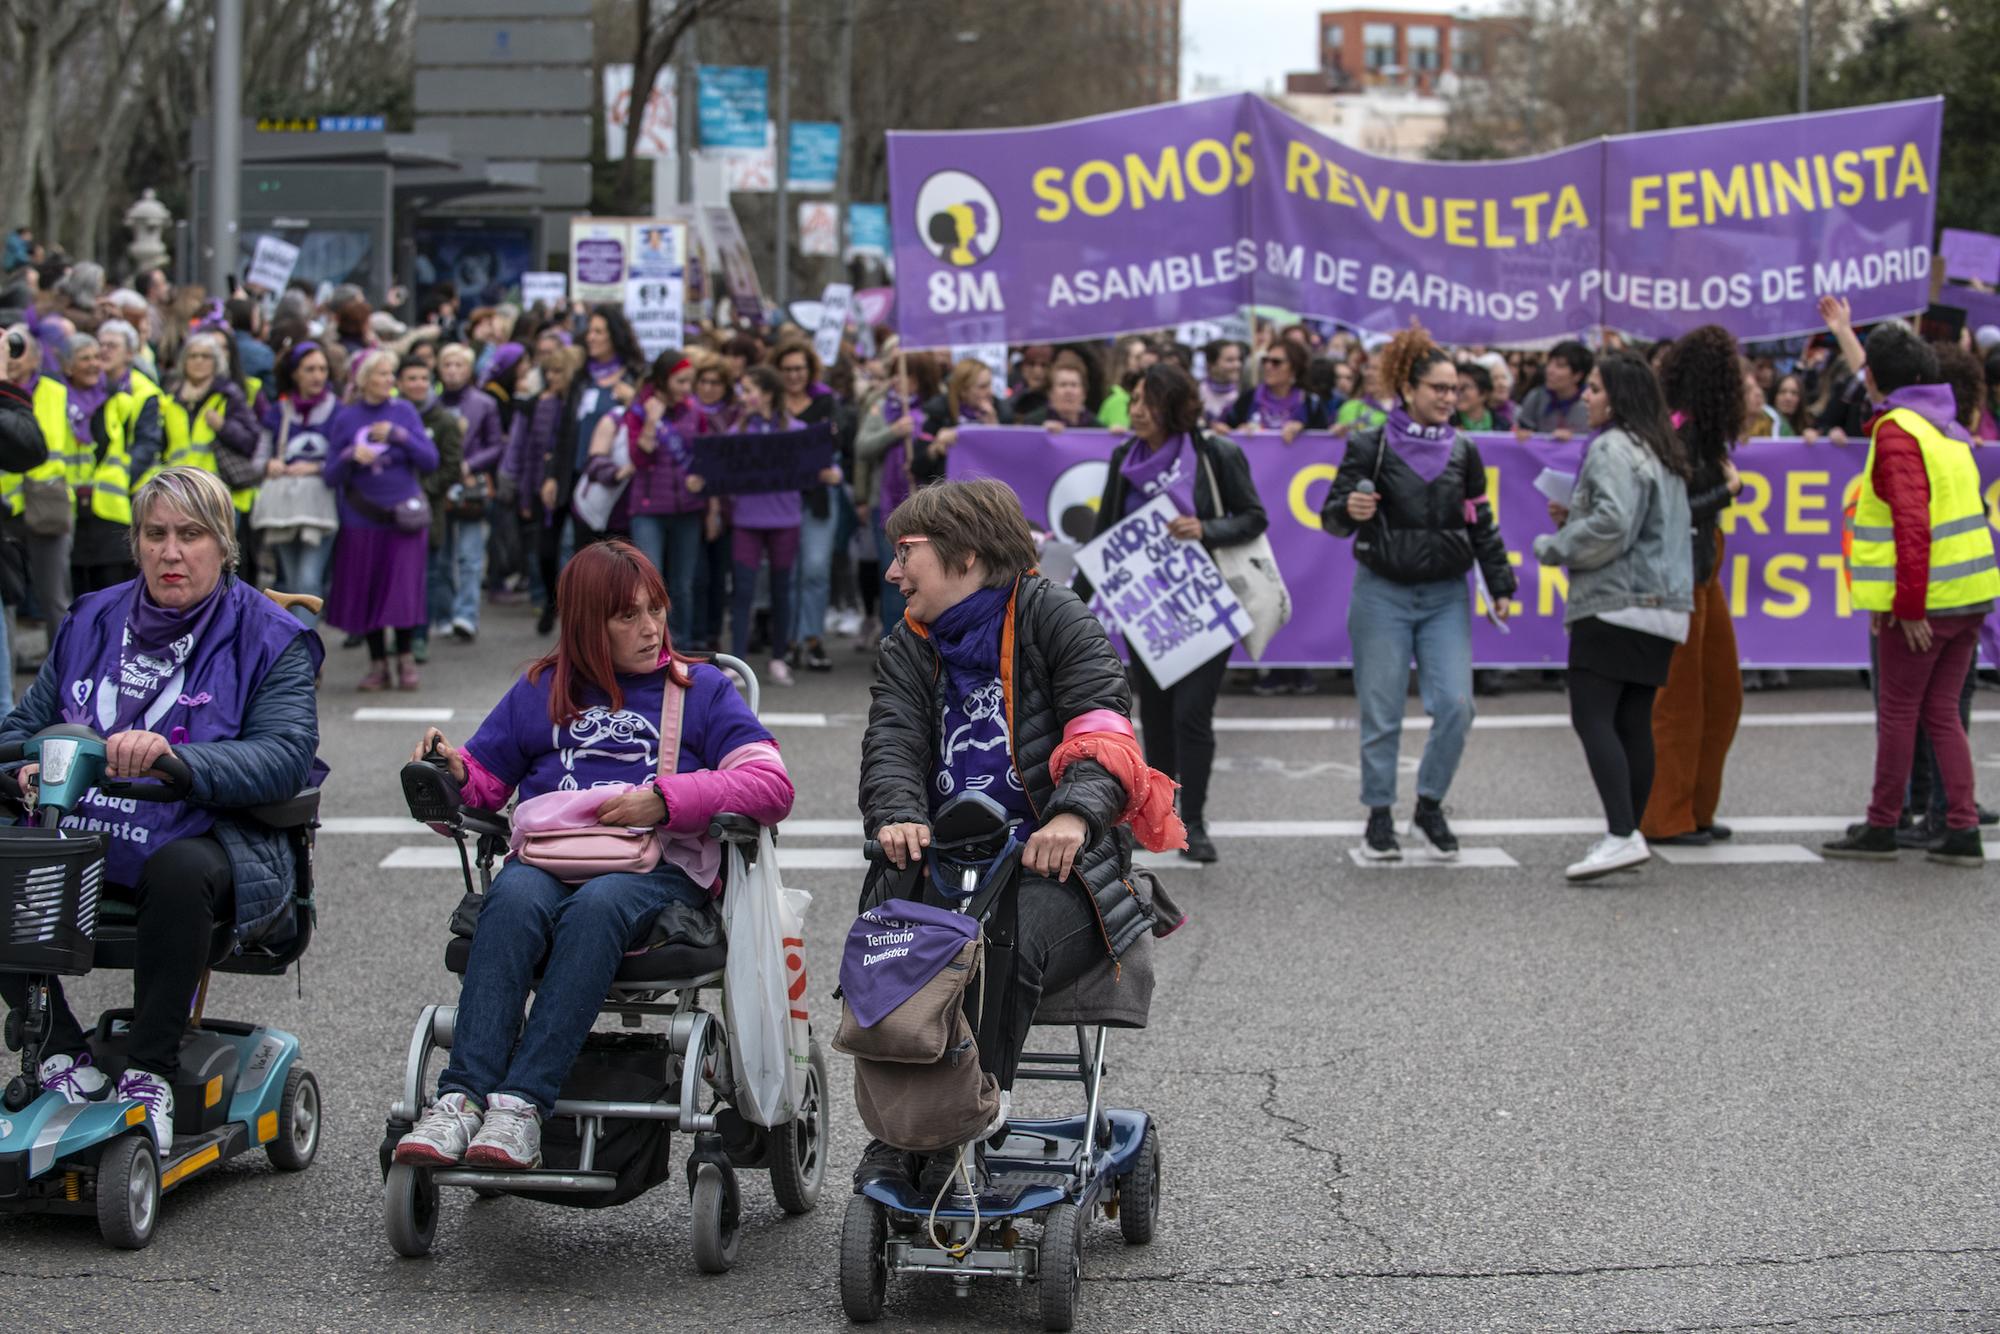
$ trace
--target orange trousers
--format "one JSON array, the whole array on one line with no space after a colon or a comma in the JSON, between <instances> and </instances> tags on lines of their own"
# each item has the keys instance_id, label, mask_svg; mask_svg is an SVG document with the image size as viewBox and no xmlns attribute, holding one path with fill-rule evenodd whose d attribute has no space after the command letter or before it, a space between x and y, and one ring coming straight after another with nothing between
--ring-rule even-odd
<instances>
[{"instance_id":1,"label":"orange trousers","mask_svg":"<svg viewBox=\"0 0 2000 1334\"><path fill-rule=\"evenodd\" d=\"M1727 593L1722 583L1722 540L1717 534L1717 574L1695 590L1688 639L1675 651L1665 686L1656 695L1652 718L1656 765L1653 786L1639 826L1647 839L1662 839L1713 825L1727 757L1738 727L1743 699L1741 670Z\"/></svg>"}]
</instances>

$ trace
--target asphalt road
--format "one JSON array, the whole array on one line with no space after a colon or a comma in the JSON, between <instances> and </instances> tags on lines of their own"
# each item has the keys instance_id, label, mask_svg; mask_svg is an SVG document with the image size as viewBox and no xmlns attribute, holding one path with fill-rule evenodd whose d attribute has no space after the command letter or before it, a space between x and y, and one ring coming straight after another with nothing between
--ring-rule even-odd
<instances>
[{"instance_id":1,"label":"asphalt road","mask_svg":"<svg viewBox=\"0 0 2000 1334\"><path fill-rule=\"evenodd\" d=\"M1223 862L1165 872L1194 922L1161 949L1152 1027L1112 1041L1111 1100L1155 1113L1166 1145L1165 1215L1157 1243L1132 1250L1101 1220L1087 1242L1084 1328L1099 1330L1972 1330L2000 1328L1998 957L1994 872L1818 862L1808 849L1864 805L1872 743L1865 692L1831 675L1807 688L1757 696L1732 758L1725 809L1754 862L1654 865L1602 888L1569 888L1560 875L1599 822L1561 694L1536 690L1486 701L1451 806L1475 867L1358 868L1349 857L1359 820L1352 697L1227 698L1213 812ZM383 1239L376 1149L419 1007L455 995L441 960L457 870L383 867L449 846L405 819L395 778L420 723L356 720L358 706L454 710L447 731L464 737L539 645L523 613L496 608L478 645L441 644L416 696L357 697L360 653L332 650L321 702L322 752L332 765L318 858L322 924L298 993L292 979L219 978L208 1011L298 1032L327 1101L324 1148L304 1176L277 1175L255 1153L170 1195L149 1251L109 1252L86 1220L0 1218L0 1308L22 1313L16 1328L643 1328L779 1331L841 1329L834 1252L847 1175L862 1146L844 1061L835 1060L833 1179L817 1213L786 1220L761 1179L746 1177L747 1236L732 1274L700 1277L689 1260L685 1190L674 1181L616 1210L584 1211L449 1192L434 1256L399 1261ZM810 964L821 1012L859 881L851 832L867 660L840 643L838 672L766 696L800 799L780 852L789 881L812 889ZM890 1289L892 1328L1034 1328L1034 1293L989 1285L958 1301L945 1286L903 1279ZM1982 721L1974 738L1990 797L2000 793L2000 721ZM103 973L72 989L81 1010L120 1000L126 977ZM1406 773L1423 736L1405 736Z\"/></svg>"}]
</instances>

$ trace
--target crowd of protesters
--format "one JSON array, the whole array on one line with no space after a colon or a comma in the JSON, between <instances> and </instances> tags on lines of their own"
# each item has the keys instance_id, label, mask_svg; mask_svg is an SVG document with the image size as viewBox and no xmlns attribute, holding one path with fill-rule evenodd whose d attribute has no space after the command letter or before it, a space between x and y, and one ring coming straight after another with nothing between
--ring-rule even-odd
<instances>
[{"instance_id":1,"label":"crowd of protesters","mask_svg":"<svg viewBox=\"0 0 2000 1334\"><path fill-rule=\"evenodd\" d=\"M1570 873L1585 879L1643 861L1650 843L1701 844L1731 837L1717 815L1744 690L1785 684L1784 673L1743 673L1722 585L1722 515L1741 486L1731 454L1761 436L1863 443L1898 405L1969 441L2000 438L2000 331L1937 349L1917 369L1933 398L1885 407L1867 353L1832 304L1828 338L1746 349L1716 325L1646 349L1563 342L1545 350L1439 347L1419 328L1386 339L1296 322L1194 347L1163 335L1010 350L1006 368L899 347L891 330L867 330L825 365L802 329L689 326L679 346L648 357L619 306L462 309L449 287L425 294L412 328L349 285L214 298L149 271L115 287L101 266L54 257L20 265L0 285L0 319L17 337L4 376L47 440L43 460L1 477L0 597L20 620L54 626L74 596L130 578L129 495L159 468L186 463L217 472L235 497L245 567L274 588L325 598L324 619L367 655L359 689L416 691L436 641L476 641L486 601L532 603L543 635L557 627L559 575L574 551L614 536L631 540L665 576L676 648L762 656L770 681L835 670L837 645L868 655L904 613L887 519L915 491L948 475L960 430L985 424L1121 432L1098 522L1105 526L1151 495L1174 495L1187 539L1217 549L1258 539L1267 523L1242 450L1326 432L1347 447L1321 523L1358 558L1350 607L1370 858L1402 856L1392 812L1409 662L1433 722L1417 777L1415 829L1438 856L1458 851L1442 806L1471 727L1474 692L1501 689L1510 674L1471 670L1468 575L1477 568L1502 613L1514 583L1473 435L1511 431L1580 441L1578 490L1532 541L1536 559L1569 568L1570 663L1543 683L1568 688L1573 720L1606 811L1607 835ZM1966 826L1963 732L1945 739L1944 695L1962 721L1973 672L1919 682L1902 653L1881 656L1885 711L1912 718L1910 758L1888 745L1883 763L1913 771L1890 842L1929 847ZM1203 818L1226 655L1164 690L1136 669L1148 762L1180 783L1192 858L1215 859ZM833 460L805 490L718 496L695 469L694 441L819 426L832 430ZM1312 693L1312 671L1257 672L1257 694ZM1921 593L1898 586L1897 619Z\"/></svg>"}]
</instances>

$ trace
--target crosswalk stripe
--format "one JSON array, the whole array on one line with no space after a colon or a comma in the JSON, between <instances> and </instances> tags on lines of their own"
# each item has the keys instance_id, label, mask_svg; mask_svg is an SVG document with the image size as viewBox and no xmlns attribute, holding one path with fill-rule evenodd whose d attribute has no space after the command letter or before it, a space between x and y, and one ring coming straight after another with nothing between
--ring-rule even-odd
<instances>
[{"instance_id":1,"label":"crosswalk stripe","mask_svg":"<svg viewBox=\"0 0 2000 1334\"><path fill-rule=\"evenodd\" d=\"M357 722L450 722L455 716L454 708L439 706L417 707L385 707L368 706L355 708L352 719Z\"/></svg>"},{"instance_id":2,"label":"crosswalk stripe","mask_svg":"<svg viewBox=\"0 0 2000 1334\"><path fill-rule=\"evenodd\" d=\"M1819 855L1801 845L1785 843L1760 844L1726 843L1697 847L1665 846L1654 845L1653 852L1670 864L1698 866L1736 864L1818 864L1823 861Z\"/></svg>"},{"instance_id":3,"label":"crosswalk stripe","mask_svg":"<svg viewBox=\"0 0 2000 1334\"><path fill-rule=\"evenodd\" d=\"M1355 717L1318 715L1297 718L1235 717L1218 715L1212 723L1216 732L1247 733L1343 732L1359 730ZM1874 726L1876 719L1874 712L1859 710L1775 713L1744 713L1739 725L1746 728L1780 728L1820 726ZM1568 729L1571 724L1569 713L1488 713L1475 716L1473 730L1519 730ZM1429 731L1432 719L1419 714L1406 717L1402 725L1405 731ZM2000 710L1974 710L1973 721L2000 721Z\"/></svg>"},{"instance_id":4,"label":"crosswalk stripe","mask_svg":"<svg viewBox=\"0 0 2000 1334\"><path fill-rule=\"evenodd\" d=\"M1519 863L1505 851L1496 847L1462 848L1457 859L1441 859L1424 851L1406 850L1403 858L1391 861L1377 861L1365 857L1360 846L1348 848L1349 860L1363 870L1403 870L1510 869L1519 867Z\"/></svg>"}]
</instances>

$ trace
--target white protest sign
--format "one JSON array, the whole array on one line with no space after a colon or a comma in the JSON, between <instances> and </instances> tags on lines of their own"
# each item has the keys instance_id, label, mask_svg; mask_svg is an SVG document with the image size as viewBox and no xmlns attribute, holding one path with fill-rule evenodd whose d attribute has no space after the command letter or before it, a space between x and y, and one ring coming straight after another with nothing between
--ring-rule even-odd
<instances>
[{"instance_id":1,"label":"white protest sign","mask_svg":"<svg viewBox=\"0 0 2000 1334\"><path fill-rule=\"evenodd\" d=\"M567 274L559 271L527 271L521 275L521 297L523 306L531 308L539 304L553 310L561 308L567 300Z\"/></svg>"},{"instance_id":2,"label":"white protest sign","mask_svg":"<svg viewBox=\"0 0 2000 1334\"><path fill-rule=\"evenodd\" d=\"M259 235L250 267L244 285L258 287L268 292L282 292L296 266L300 253L300 248L278 238L267 235Z\"/></svg>"},{"instance_id":3,"label":"white protest sign","mask_svg":"<svg viewBox=\"0 0 2000 1334\"><path fill-rule=\"evenodd\" d=\"M951 350L951 360L954 365L962 360L969 359L981 362L993 372L995 398L1006 397L1008 380L1008 347L1005 342L960 346L954 346Z\"/></svg>"},{"instance_id":4,"label":"white protest sign","mask_svg":"<svg viewBox=\"0 0 2000 1334\"><path fill-rule=\"evenodd\" d=\"M654 358L667 349L681 347L684 337L686 228L679 224L650 221L631 225L630 267L625 288L624 311L647 358Z\"/></svg>"},{"instance_id":5,"label":"white protest sign","mask_svg":"<svg viewBox=\"0 0 2000 1334\"><path fill-rule=\"evenodd\" d=\"M1167 529L1180 514L1170 495L1159 495L1099 537L1076 550L1075 564L1093 586L1092 610L1120 632L1160 687L1169 687L1252 631L1251 619L1200 542L1173 538Z\"/></svg>"},{"instance_id":6,"label":"white protest sign","mask_svg":"<svg viewBox=\"0 0 2000 1334\"><path fill-rule=\"evenodd\" d=\"M824 289L821 299L821 310L814 338L814 350L823 366L831 366L837 360L842 339L852 303L853 289L850 284L832 283Z\"/></svg>"}]
</instances>

